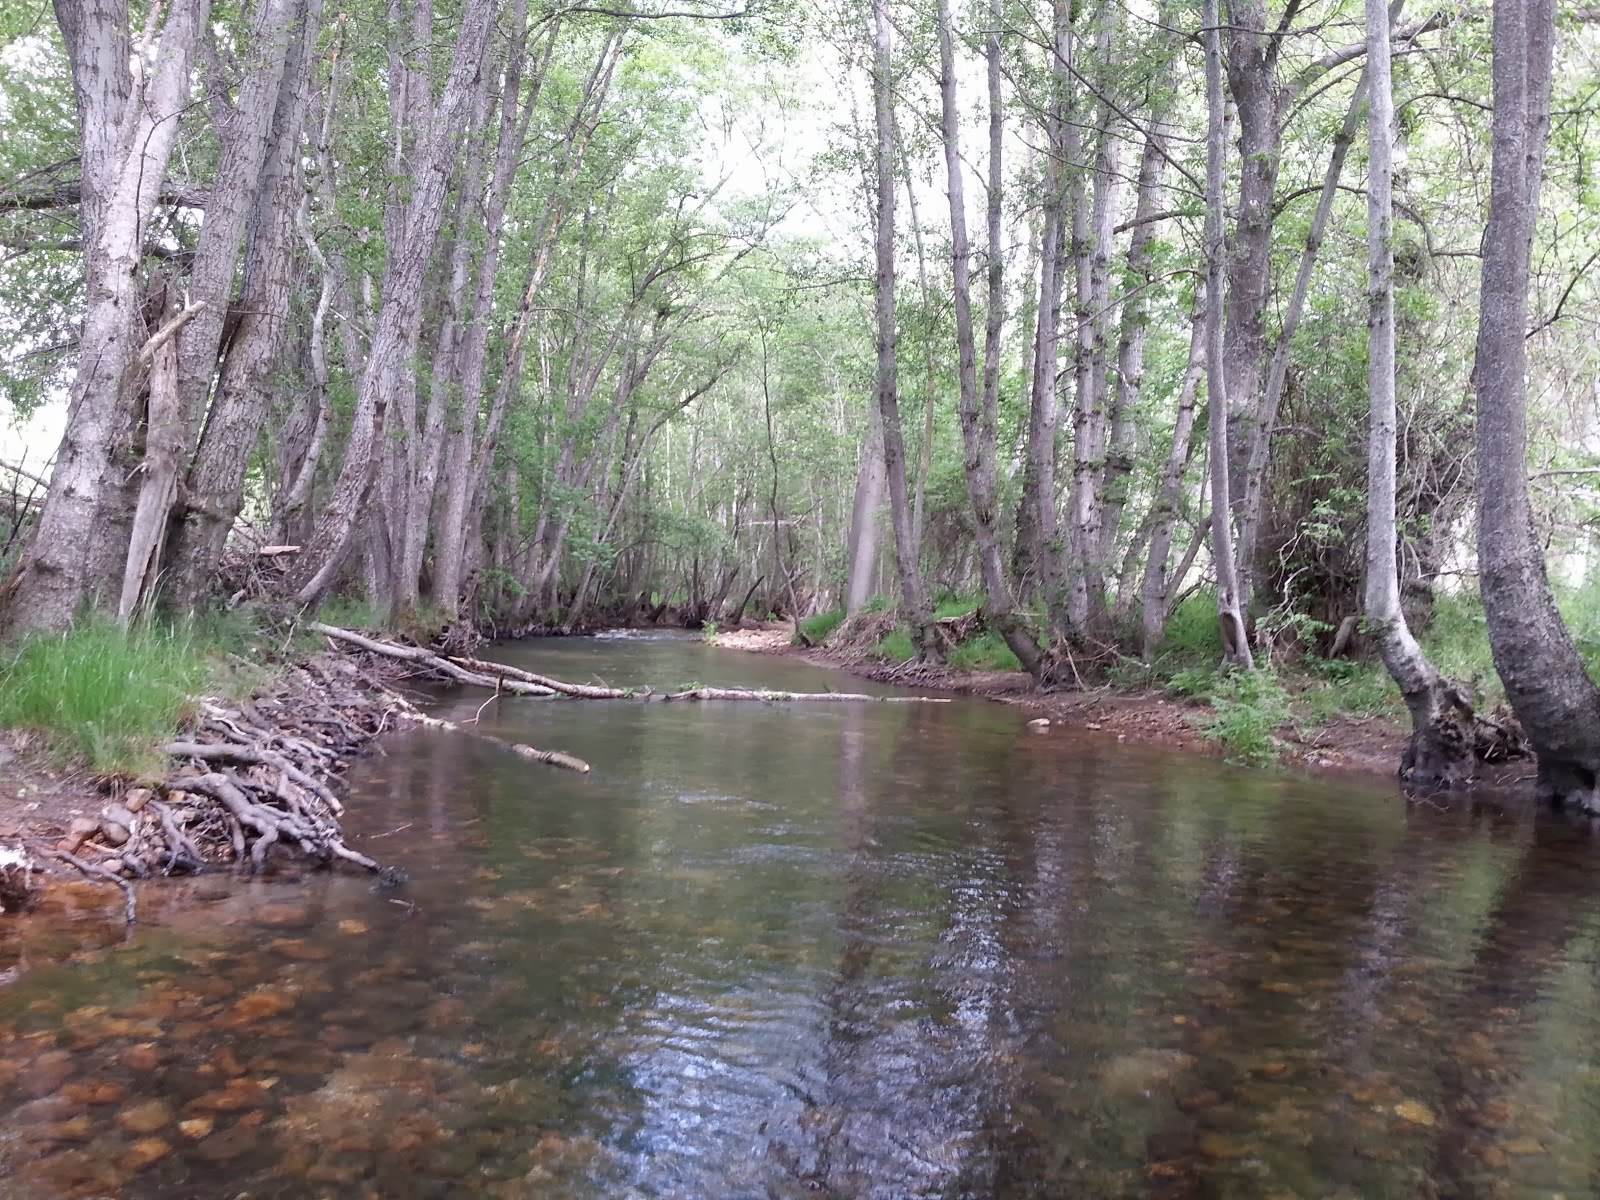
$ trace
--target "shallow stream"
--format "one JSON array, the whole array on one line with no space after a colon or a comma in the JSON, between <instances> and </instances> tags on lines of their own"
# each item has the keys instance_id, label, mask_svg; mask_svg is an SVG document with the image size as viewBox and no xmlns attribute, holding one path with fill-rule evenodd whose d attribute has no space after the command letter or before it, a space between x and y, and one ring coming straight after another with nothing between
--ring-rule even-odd
<instances>
[{"instance_id":1,"label":"shallow stream","mask_svg":"<svg viewBox=\"0 0 1600 1200\"><path fill-rule=\"evenodd\" d=\"M788 705L493 701L462 691L437 704L441 716L591 761L587 777L539 767L459 735L413 732L355 768L348 820L363 848L410 871L405 889L383 893L349 873L239 884L205 880L145 894L146 922L121 942L114 895L85 893L78 914L0 929L0 1198L229 1197L788 1198L1571 1197L1600 1194L1600 855L1586 829L1485 801L1474 809L1405 803L1387 787L1249 771L1067 733L1031 734L1020 711L991 703ZM857 688L831 672L669 637L536 641L496 648L500 659L581 683Z\"/></svg>"}]
</instances>

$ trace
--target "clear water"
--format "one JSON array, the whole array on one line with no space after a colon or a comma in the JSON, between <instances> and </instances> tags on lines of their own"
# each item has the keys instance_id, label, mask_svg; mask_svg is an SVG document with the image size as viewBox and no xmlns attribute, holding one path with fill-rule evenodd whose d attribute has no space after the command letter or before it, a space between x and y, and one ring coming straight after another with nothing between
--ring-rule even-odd
<instances>
[{"instance_id":1,"label":"clear water","mask_svg":"<svg viewBox=\"0 0 1600 1200\"><path fill-rule=\"evenodd\" d=\"M441 715L592 762L587 777L539 767L458 735L410 733L356 769L349 818L369 852L406 866L413 882L394 895L347 874L145 893L148 922L122 943L112 895L85 898L81 912L0 927L0 1103L0 1197L74 1197L861 1197L1544 1197L1600 1193L1600 1008L1596 994L1600 861L1586 829L1489 802L1447 809L1404 802L1387 787L1237 771L1207 760L1026 729L1023 713L997 705L775 705L491 701L462 691L439 702ZM577 681L858 689L846 676L677 638L536 641L497 649L499 658Z\"/></svg>"}]
</instances>

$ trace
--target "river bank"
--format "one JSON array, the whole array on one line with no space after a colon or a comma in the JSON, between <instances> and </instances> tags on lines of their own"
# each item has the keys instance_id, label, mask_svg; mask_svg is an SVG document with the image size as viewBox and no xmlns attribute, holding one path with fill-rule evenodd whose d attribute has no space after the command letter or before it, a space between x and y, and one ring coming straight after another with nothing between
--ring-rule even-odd
<instances>
[{"instance_id":1,"label":"river bank","mask_svg":"<svg viewBox=\"0 0 1600 1200\"><path fill-rule=\"evenodd\" d=\"M1223 758L1231 757L1227 741L1206 733L1218 721L1218 708L1203 701L1153 689L1088 687L1081 691L1039 692L1026 672L914 666L886 662L859 647L799 646L793 643L793 627L785 623L716 633L711 640L720 647L754 653L792 657L875 681L946 691L1018 707L1049 726L1034 726L1041 736L1068 734ZM1248 765L1273 766L1322 775L1351 775L1394 780L1409 737L1402 707L1396 716L1335 712L1300 720L1293 714L1264 728L1272 740L1272 763L1255 760ZM1518 788L1534 781L1533 760L1519 757L1505 762L1481 764L1477 783L1497 788Z\"/></svg>"}]
</instances>

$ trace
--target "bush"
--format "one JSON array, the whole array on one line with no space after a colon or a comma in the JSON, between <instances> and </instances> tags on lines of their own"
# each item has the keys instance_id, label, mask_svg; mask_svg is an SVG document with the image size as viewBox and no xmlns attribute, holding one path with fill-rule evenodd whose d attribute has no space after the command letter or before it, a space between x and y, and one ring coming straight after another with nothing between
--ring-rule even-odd
<instances>
[{"instance_id":1,"label":"bush","mask_svg":"<svg viewBox=\"0 0 1600 1200\"><path fill-rule=\"evenodd\" d=\"M1234 672L1220 678L1211 692L1210 699L1214 712L1211 721L1202 730L1205 736L1222 745L1229 761L1252 766L1269 765L1277 761L1280 747L1275 731L1292 718L1289 698L1276 676L1264 670Z\"/></svg>"},{"instance_id":2,"label":"bush","mask_svg":"<svg viewBox=\"0 0 1600 1200\"><path fill-rule=\"evenodd\" d=\"M841 609L815 615L800 622L800 627L806 638L814 645L823 642L845 619L845 612Z\"/></svg>"},{"instance_id":3,"label":"bush","mask_svg":"<svg viewBox=\"0 0 1600 1200\"><path fill-rule=\"evenodd\" d=\"M99 620L81 624L65 634L37 635L25 639L0 666L0 725L39 732L58 759L80 761L95 773L133 775L154 771L162 760L159 747L178 732L192 699L207 683L208 665L189 629L136 628L126 632L111 622Z\"/></svg>"}]
</instances>

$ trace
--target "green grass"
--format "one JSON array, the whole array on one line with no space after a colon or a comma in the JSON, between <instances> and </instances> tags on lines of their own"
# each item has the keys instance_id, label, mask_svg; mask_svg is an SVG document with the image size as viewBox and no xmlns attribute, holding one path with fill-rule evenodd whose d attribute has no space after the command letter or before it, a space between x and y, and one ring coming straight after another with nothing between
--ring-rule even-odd
<instances>
[{"instance_id":1,"label":"green grass","mask_svg":"<svg viewBox=\"0 0 1600 1200\"><path fill-rule=\"evenodd\" d=\"M323 602L317 611L314 619L321 623L341 628L356 630L374 630L380 627L379 617L373 605L363 600L359 601L340 597L331 597Z\"/></svg>"},{"instance_id":2,"label":"green grass","mask_svg":"<svg viewBox=\"0 0 1600 1200\"><path fill-rule=\"evenodd\" d=\"M158 748L179 730L194 697L204 690L214 671L198 645L194 628L138 627L125 633L112 622L97 620L81 624L66 634L36 635L25 639L0 659L0 726L36 732L60 761L81 763L96 774L137 776L154 772L163 760Z\"/></svg>"},{"instance_id":3,"label":"green grass","mask_svg":"<svg viewBox=\"0 0 1600 1200\"><path fill-rule=\"evenodd\" d=\"M894 662L901 663L909 661L914 655L915 651L908 631L902 628L894 631L882 638L874 647L874 653Z\"/></svg>"},{"instance_id":4,"label":"green grass","mask_svg":"<svg viewBox=\"0 0 1600 1200\"><path fill-rule=\"evenodd\" d=\"M934 610L934 619L944 619L966 615L978 609L982 603L979 598L968 598L947 596L940 599Z\"/></svg>"},{"instance_id":5,"label":"green grass","mask_svg":"<svg viewBox=\"0 0 1600 1200\"><path fill-rule=\"evenodd\" d=\"M1264 766L1276 763L1281 747L1275 731L1293 718L1290 698L1279 679L1268 670L1232 672L1218 679L1209 697L1213 710L1211 721L1201 728L1204 735L1223 746L1228 761L1251 766Z\"/></svg>"},{"instance_id":6,"label":"green grass","mask_svg":"<svg viewBox=\"0 0 1600 1200\"><path fill-rule=\"evenodd\" d=\"M813 645L820 644L845 620L844 610L840 609L815 615L800 622L800 627L805 636Z\"/></svg>"},{"instance_id":7,"label":"green grass","mask_svg":"<svg viewBox=\"0 0 1600 1200\"><path fill-rule=\"evenodd\" d=\"M952 649L948 659L949 665L958 669L998 671L1021 671L1021 663L1006 644L1002 636L997 631L989 630Z\"/></svg>"}]
</instances>

